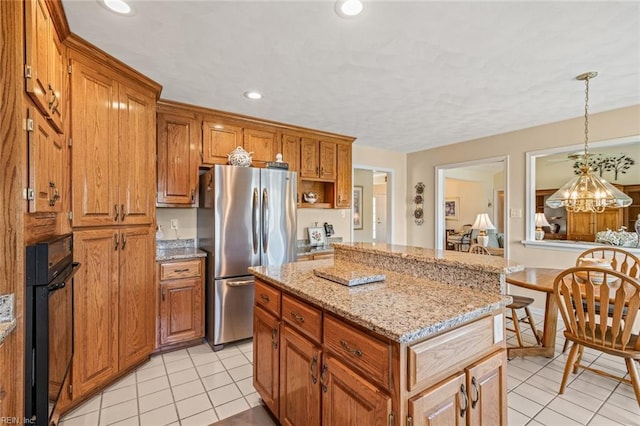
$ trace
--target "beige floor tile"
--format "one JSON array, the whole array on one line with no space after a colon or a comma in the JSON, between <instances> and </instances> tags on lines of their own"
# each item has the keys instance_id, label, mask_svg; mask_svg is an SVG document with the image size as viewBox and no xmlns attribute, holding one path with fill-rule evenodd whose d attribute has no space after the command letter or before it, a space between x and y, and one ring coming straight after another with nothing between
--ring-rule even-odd
<instances>
[{"instance_id":1,"label":"beige floor tile","mask_svg":"<svg viewBox=\"0 0 640 426\"><path fill-rule=\"evenodd\" d=\"M114 405L127 401L137 399L137 388L135 384L124 387L115 389L115 390L103 392L102 397L102 409Z\"/></svg>"},{"instance_id":2,"label":"beige floor tile","mask_svg":"<svg viewBox=\"0 0 640 426\"><path fill-rule=\"evenodd\" d=\"M244 379L253 375L253 364L246 364L229 370L229 373L234 380L234 381L238 381Z\"/></svg>"},{"instance_id":3,"label":"beige floor tile","mask_svg":"<svg viewBox=\"0 0 640 426\"><path fill-rule=\"evenodd\" d=\"M536 414L535 420L545 425L556 426L580 426L581 424L564 415L552 410L548 408L544 408L537 416Z\"/></svg>"},{"instance_id":4,"label":"beige floor tile","mask_svg":"<svg viewBox=\"0 0 640 426\"><path fill-rule=\"evenodd\" d=\"M196 366L196 369L200 377L204 377L212 375L218 373L223 372L226 370L224 366L221 361L215 361L210 363Z\"/></svg>"},{"instance_id":5,"label":"beige floor tile","mask_svg":"<svg viewBox=\"0 0 640 426\"><path fill-rule=\"evenodd\" d=\"M170 387L168 376L164 375L159 377L142 382L138 383L138 396L139 398L146 395L157 392L161 390L166 389Z\"/></svg>"},{"instance_id":6,"label":"beige floor tile","mask_svg":"<svg viewBox=\"0 0 640 426\"><path fill-rule=\"evenodd\" d=\"M150 358L150 360L138 367L137 370L141 370L152 367L160 366L164 364L164 362L161 355L155 355Z\"/></svg>"},{"instance_id":7,"label":"beige floor tile","mask_svg":"<svg viewBox=\"0 0 640 426\"><path fill-rule=\"evenodd\" d=\"M186 426L208 426L215 422L219 420L216 414L213 409L211 409L206 411L187 418L182 420L182 424Z\"/></svg>"},{"instance_id":8,"label":"beige floor tile","mask_svg":"<svg viewBox=\"0 0 640 426\"><path fill-rule=\"evenodd\" d=\"M253 377L249 377L244 379L243 379L236 382L236 384L240 390L243 395L245 396L256 392L256 390L253 386Z\"/></svg>"},{"instance_id":9,"label":"beige floor tile","mask_svg":"<svg viewBox=\"0 0 640 426\"><path fill-rule=\"evenodd\" d=\"M175 401L180 401L184 399L192 397L196 395L205 393L205 389L200 379L172 387L173 396Z\"/></svg>"},{"instance_id":10,"label":"beige floor tile","mask_svg":"<svg viewBox=\"0 0 640 426\"><path fill-rule=\"evenodd\" d=\"M185 399L176 403L177 408L179 417L181 420L199 413L205 411L209 410L213 408L207 394L203 393L198 395Z\"/></svg>"},{"instance_id":11,"label":"beige floor tile","mask_svg":"<svg viewBox=\"0 0 640 426\"><path fill-rule=\"evenodd\" d=\"M131 400L126 402L108 407L100 411L100 426L109 425L116 422L138 415L138 400Z\"/></svg>"},{"instance_id":12,"label":"beige floor tile","mask_svg":"<svg viewBox=\"0 0 640 426\"><path fill-rule=\"evenodd\" d=\"M163 359L166 365L167 362L168 363L187 358L189 357L189 352L185 349L180 349L182 350L178 350L162 354Z\"/></svg>"},{"instance_id":13,"label":"beige floor tile","mask_svg":"<svg viewBox=\"0 0 640 426\"><path fill-rule=\"evenodd\" d=\"M186 357L178 360L174 360L170 362L165 362L165 367L168 374L171 374L176 372L185 370L194 367L192 361L190 357Z\"/></svg>"},{"instance_id":14,"label":"beige floor tile","mask_svg":"<svg viewBox=\"0 0 640 426\"><path fill-rule=\"evenodd\" d=\"M65 417L60 423L59 426L94 426L98 424L100 415L99 411L91 411L69 418Z\"/></svg>"},{"instance_id":15,"label":"beige floor tile","mask_svg":"<svg viewBox=\"0 0 640 426\"><path fill-rule=\"evenodd\" d=\"M159 392L152 393L142 397L138 400L140 413L148 412L163 406L171 404L174 402L172 394L171 389L167 388L159 391Z\"/></svg>"},{"instance_id":16,"label":"beige floor tile","mask_svg":"<svg viewBox=\"0 0 640 426\"><path fill-rule=\"evenodd\" d=\"M249 363L247 358L242 354L238 355L227 358L222 359L221 361L225 368L228 370L244 365L248 364Z\"/></svg>"},{"instance_id":17,"label":"beige floor tile","mask_svg":"<svg viewBox=\"0 0 640 426\"><path fill-rule=\"evenodd\" d=\"M100 410L102 394L98 394L66 414L61 420L69 419L87 414L91 412L98 411Z\"/></svg>"},{"instance_id":18,"label":"beige floor tile","mask_svg":"<svg viewBox=\"0 0 640 426\"><path fill-rule=\"evenodd\" d=\"M218 362L219 360L218 356L214 353L210 351L211 352L205 353L196 353L191 355L191 359L194 365L198 366L201 365L208 364L214 362Z\"/></svg>"},{"instance_id":19,"label":"beige floor tile","mask_svg":"<svg viewBox=\"0 0 640 426\"><path fill-rule=\"evenodd\" d=\"M256 392L245 396L245 398L250 407L255 407L261 405L261 399L260 395Z\"/></svg>"},{"instance_id":20,"label":"beige floor tile","mask_svg":"<svg viewBox=\"0 0 640 426\"><path fill-rule=\"evenodd\" d=\"M206 390L210 390L233 383L233 379L231 377L228 372L225 371L208 376L202 378L201 380L204 385Z\"/></svg>"},{"instance_id":21,"label":"beige floor tile","mask_svg":"<svg viewBox=\"0 0 640 426\"><path fill-rule=\"evenodd\" d=\"M240 391L236 385L233 383L213 390L208 393L211 401L216 409L216 412L218 412L217 407L221 405L237 399L243 396Z\"/></svg>"},{"instance_id":22,"label":"beige floor tile","mask_svg":"<svg viewBox=\"0 0 640 426\"><path fill-rule=\"evenodd\" d=\"M199 345L190 347L187 350L191 356L196 355L194 354L214 353L210 346L206 343L204 343Z\"/></svg>"},{"instance_id":23,"label":"beige floor tile","mask_svg":"<svg viewBox=\"0 0 640 426\"><path fill-rule=\"evenodd\" d=\"M233 346L228 346L223 349L223 350L215 352L219 359L224 359L235 356L240 355L242 355L240 351L237 347Z\"/></svg>"},{"instance_id":24,"label":"beige floor tile","mask_svg":"<svg viewBox=\"0 0 640 426\"><path fill-rule=\"evenodd\" d=\"M128 374L113 384L105 388L103 392L109 392L136 384L136 378L134 374Z\"/></svg>"},{"instance_id":25,"label":"beige floor tile","mask_svg":"<svg viewBox=\"0 0 640 426\"><path fill-rule=\"evenodd\" d=\"M606 404L596 413L602 416L608 418L616 422L626 425L640 425L640 419L637 414L634 413L625 409L621 409L614 405L610 404Z\"/></svg>"},{"instance_id":26,"label":"beige floor tile","mask_svg":"<svg viewBox=\"0 0 640 426\"><path fill-rule=\"evenodd\" d=\"M139 416L134 416L110 425L111 426L139 426Z\"/></svg>"},{"instance_id":27,"label":"beige floor tile","mask_svg":"<svg viewBox=\"0 0 640 426\"><path fill-rule=\"evenodd\" d=\"M530 418L519 412L509 407L508 412L508 420L507 424L510 426L523 426L527 425L530 420Z\"/></svg>"},{"instance_id":28,"label":"beige floor tile","mask_svg":"<svg viewBox=\"0 0 640 426\"><path fill-rule=\"evenodd\" d=\"M251 408L244 398L240 398L216 407L215 409L220 419L224 419L233 415L249 409Z\"/></svg>"},{"instance_id":29,"label":"beige floor tile","mask_svg":"<svg viewBox=\"0 0 640 426\"><path fill-rule=\"evenodd\" d=\"M170 424L178 421L178 417L176 408L174 404L164 406L140 415L140 426L162 426Z\"/></svg>"},{"instance_id":30,"label":"beige floor tile","mask_svg":"<svg viewBox=\"0 0 640 426\"><path fill-rule=\"evenodd\" d=\"M138 383L166 375L166 371L164 365L165 364L160 365L136 371L137 381Z\"/></svg>"},{"instance_id":31,"label":"beige floor tile","mask_svg":"<svg viewBox=\"0 0 640 426\"><path fill-rule=\"evenodd\" d=\"M517 393L541 405L545 406L554 398L556 394L552 393L546 392L538 388L527 383L523 383L512 391Z\"/></svg>"},{"instance_id":32,"label":"beige floor tile","mask_svg":"<svg viewBox=\"0 0 640 426\"><path fill-rule=\"evenodd\" d=\"M574 404L582 407L590 411L595 411L602 405L604 400L599 398L580 391L574 388L568 387L562 395L557 396Z\"/></svg>"},{"instance_id":33,"label":"beige floor tile","mask_svg":"<svg viewBox=\"0 0 640 426\"><path fill-rule=\"evenodd\" d=\"M598 414L596 414L593 418L591 424L595 426L628 426L605 417Z\"/></svg>"},{"instance_id":34,"label":"beige floor tile","mask_svg":"<svg viewBox=\"0 0 640 426\"><path fill-rule=\"evenodd\" d=\"M548 404L547 407L556 412L561 413L566 416L582 425L587 424L595 414L594 410L590 410L562 398L556 398Z\"/></svg>"},{"instance_id":35,"label":"beige floor tile","mask_svg":"<svg viewBox=\"0 0 640 426\"><path fill-rule=\"evenodd\" d=\"M544 406L533 401L519 394L511 391L508 395L508 407L513 409L525 415L529 418L533 418L536 414L544 408Z\"/></svg>"},{"instance_id":36,"label":"beige floor tile","mask_svg":"<svg viewBox=\"0 0 640 426\"><path fill-rule=\"evenodd\" d=\"M169 379L171 386L175 386L180 384L189 382L198 379L198 374L195 368L188 368L190 369L183 370L175 373L169 374Z\"/></svg>"}]
</instances>

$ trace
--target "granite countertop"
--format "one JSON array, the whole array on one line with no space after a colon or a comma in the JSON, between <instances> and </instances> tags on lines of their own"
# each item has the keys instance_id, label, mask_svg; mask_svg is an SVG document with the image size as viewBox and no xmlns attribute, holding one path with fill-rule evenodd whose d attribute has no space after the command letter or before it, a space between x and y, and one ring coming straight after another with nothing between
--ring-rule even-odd
<instances>
[{"instance_id":1,"label":"granite countertop","mask_svg":"<svg viewBox=\"0 0 640 426\"><path fill-rule=\"evenodd\" d=\"M415 260L424 263L432 263L437 265L460 266L465 268L497 273L507 274L523 270L525 265L510 261L498 256L482 256L468 253L449 250L438 250L382 243L335 243L334 246L339 249L342 247L346 250L367 253L383 253L387 256L403 259Z\"/></svg>"},{"instance_id":2,"label":"granite countertop","mask_svg":"<svg viewBox=\"0 0 640 426\"><path fill-rule=\"evenodd\" d=\"M349 287L315 276L313 270L320 267L335 267L350 271L357 270L359 265L344 261L327 260L285 264L278 266L265 266L253 267L249 270L259 278L325 309L399 343L408 343L474 319L508 304L511 300L510 296L496 294L450 285L435 281L389 271L379 271L387 276L385 281Z\"/></svg>"},{"instance_id":3,"label":"granite countertop","mask_svg":"<svg viewBox=\"0 0 640 426\"><path fill-rule=\"evenodd\" d=\"M193 239L187 239L183 240L160 240L156 241L156 261L162 261L206 257L207 253L195 247L195 243Z\"/></svg>"},{"instance_id":4,"label":"granite countertop","mask_svg":"<svg viewBox=\"0 0 640 426\"><path fill-rule=\"evenodd\" d=\"M14 313L14 294L8 294L6 295L0 295L0 343L2 343L7 336L16 328L16 321Z\"/></svg>"},{"instance_id":5,"label":"granite countertop","mask_svg":"<svg viewBox=\"0 0 640 426\"><path fill-rule=\"evenodd\" d=\"M325 245L323 246L314 246L298 247L297 257L313 254L333 253L334 249L332 245Z\"/></svg>"}]
</instances>

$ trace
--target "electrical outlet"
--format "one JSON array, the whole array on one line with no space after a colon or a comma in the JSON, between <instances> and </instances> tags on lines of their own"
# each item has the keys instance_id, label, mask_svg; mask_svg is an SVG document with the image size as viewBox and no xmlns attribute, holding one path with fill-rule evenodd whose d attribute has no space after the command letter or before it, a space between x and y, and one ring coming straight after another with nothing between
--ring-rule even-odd
<instances>
[{"instance_id":1,"label":"electrical outlet","mask_svg":"<svg viewBox=\"0 0 640 426\"><path fill-rule=\"evenodd\" d=\"M176 219L171 219L170 226L172 230L177 230L178 228L178 220Z\"/></svg>"}]
</instances>

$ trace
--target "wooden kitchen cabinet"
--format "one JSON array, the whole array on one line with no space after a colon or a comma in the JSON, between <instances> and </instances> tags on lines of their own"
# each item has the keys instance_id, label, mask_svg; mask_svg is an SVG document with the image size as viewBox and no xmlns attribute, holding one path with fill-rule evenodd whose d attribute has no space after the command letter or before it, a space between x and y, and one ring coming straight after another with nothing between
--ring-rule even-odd
<instances>
[{"instance_id":1,"label":"wooden kitchen cabinet","mask_svg":"<svg viewBox=\"0 0 640 426\"><path fill-rule=\"evenodd\" d=\"M253 386L260 394L265 404L277 418L279 414L279 406L280 400L279 395L280 367L280 320L267 312L256 301L256 305L254 309L253 332ZM265 294L265 297L270 297L270 295Z\"/></svg>"},{"instance_id":2,"label":"wooden kitchen cabinet","mask_svg":"<svg viewBox=\"0 0 640 426\"><path fill-rule=\"evenodd\" d=\"M324 180L336 180L336 142L325 141L307 137L302 137L300 149L301 154L300 161L301 165L300 174L301 178L316 178Z\"/></svg>"},{"instance_id":3,"label":"wooden kitchen cabinet","mask_svg":"<svg viewBox=\"0 0 640 426\"><path fill-rule=\"evenodd\" d=\"M197 115L188 111L175 109L163 109L157 113L157 192L156 205L163 207L194 207L197 203L198 170L200 163L200 151L201 141L200 120Z\"/></svg>"},{"instance_id":4,"label":"wooden kitchen cabinet","mask_svg":"<svg viewBox=\"0 0 640 426\"><path fill-rule=\"evenodd\" d=\"M624 209L624 223L627 228L627 232L633 232L635 229L635 221L639 219L640 211L640 185L629 185L624 187L624 192L632 198L632 202L631 205Z\"/></svg>"},{"instance_id":5,"label":"wooden kitchen cabinet","mask_svg":"<svg viewBox=\"0 0 640 426\"><path fill-rule=\"evenodd\" d=\"M19 382L16 377L18 369L16 367L18 360L16 355L17 351L16 332L14 329L0 344L0 418L10 418L16 416L18 405L17 397L18 393L14 390Z\"/></svg>"},{"instance_id":6,"label":"wooden kitchen cabinet","mask_svg":"<svg viewBox=\"0 0 640 426\"><path fill-rule=\"evenodd\" d=\"M153 348L153 335L155 310L149 301L155 298L153 275L153 260L155 256L153 228L147 227L92 229L74 232L74 259L83 265L74 279L74 307L75 311L74 328L75 353L72 368L73 399L79 399L106 384L126 370L148 358Z\"/></svg>"},{"instance_id":7,"label":"wooden kitchen cabinet","mask_svg":"<svg viewBox=\"0 0 640 426\"><path fill-rule=\"evenodd\" d=\"M50 121L55 130L59 133L63 133L63 116L65 109L64 84L66 71L64 49L58 38L45 0L26 0L25 8L25 87L28 94L44 116Z\"/></svg>"},{"instance_id":8,"label":"wooden kitchen cabinet","mask_svg":"<svg viewBox=\"0 0 640 426\"><path fill-rule=\"evenodd\" d=\"M336 195L335 208L351 208L352 192L352 148L351 144L337 144L337 166L336 189Z\"/></svg>"},{"instance_id":9,"label":"wooden kitchen cabinet","mask_svg":"<svg viewBox=\"0 0 640 426\"><path fill-rule=\"evenodd\" d=\"M596 233L600 231L604 231L608 229L616 231L623 225L624 215L624 209L605 209L603 213L573 212L567 212L567 240L585 241L594 242Z\"/></svg>"},{"instance_id":10,"label":"wooden kitchen cabinet","mask_svg":"<svg viewBox=\"0 0 640 426\"><path fill-rule=\"evenodd\" d=\"M72 62L71 91L72 96L71 113L73 117L71 130L72 144L71 150L72 166L72 223L73 227L84 226L151 224L155 219L155 174L149 172L155 169L155 99L152 93L131 86L119 81L98 64L75 60L75 54L71 51Z\"/></svg>"},{"instance_id":11,"label":"wooden kitchen cabinet","mask_svg":"<svg viewBox=\"0 0 640 426\"><path fill-rule=\"evenodd\" d=\"M378 389L369 382L332 356L327 355L323 361L322 372L322 409L323 425L381 425L392 424L390 418L392 404L391 397Z\"/></svg>"},{"instance_id":12,"label":"wooden kitchen cabinet","mask_svg":"<svg viewBox=\"0 0 640 426\"><path fill-rule=\"evenodd\" d=\"M465 377L464 373L459 373L447 379L437 386L426 391L410 399L408 403L408 414L412 421L411 425L420 426L466 426L466 412L468 405Z\"/></svg>"},{"instance_id":13,"label":"wooden kitchen cabinet","mask_svg":"<svg viewBox=\"0 0 640 426\"><path fill-rule=\"evenodd\" d=\"M289 167L287 170L300 173L300 136L298 135L287 133L281 133L281 144L280 153L282 154L284 162L288 163Z\"/></svg>"},{"instance_id":14,"label":"wooden kitchen cabinet","mask_svg":"<svg viewBox=\"0 0 640 426\"><path fill-rule=\"evenodd\" d=\"M280 367L280 400L279 419L282 425L293 426L298 425L317 426L321 425L320 408L320 399L321 389L320 381L321 359L321 349L308 339L299 334L290 326L283 324L281 328Z\"/></svg>"},{"instance_id":15,"label":"wooden kitchen cabinet","mask_svg":"<svg viewBox=\"0 0 640 426\"><path fill-rule=\"evenodd\" d=\"M204 262L202 258L195 259L172 261L163 261L158 263L159 289L159 326L158 347L193 341L198 341L204 337Z\"/></svg>"},{"instance_id":16,"label":"wooden kitchen cabinet","mask_svg":"<svg viewBox=\"0 0 640 426\"><path fill-rule=\"evenodd\" d=\"M28 211L32 213L37 212L62 212L65 201L63 196L67 193L64 188L67 181L64 177L66 170L66 150L64 145L63 136L58 134L42 116L32 108L28 108L27 133L29 160L28 169L29 185L27 197L29 201Z\"/></svg>"},{"instance_id":17,"label":"wooden kitchen cabinet","mask_svg":"<svg viewBox=\"0 0 640 426\"><path fill-rule=\"evenodd\" d=\"M267 128L254 128L241 121L231 121L214 117L205 117L202 127L203 131L202 147L203 157L203 164L228 164L228 154L239 146L252 153L253 167L264 167L268 161L275 161L278 145L276 141L276 132Z\"/></svg>"}]
</instances>

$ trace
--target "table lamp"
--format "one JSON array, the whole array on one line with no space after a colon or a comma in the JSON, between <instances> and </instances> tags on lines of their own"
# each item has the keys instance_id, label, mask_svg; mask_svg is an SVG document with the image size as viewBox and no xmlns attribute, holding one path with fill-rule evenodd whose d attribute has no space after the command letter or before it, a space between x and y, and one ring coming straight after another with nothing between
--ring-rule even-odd
<instances>
[{"instance_id":1,"label":"table lamp","mask_svg":"<svg viewBox=\"0 0 640 426\"><path fill-rule=\"evenodd\" d=\"M485 247L487 246L489 238L485 231L490 230L494 230L496 229L489 218L488 213L482 213L478 214L472 227L474 229L478 229L479 233L477 237L477 243Z\"/></svg>"},{"instance_id":2,"label":"table lamp","mask_svg":"<svg viewBox=\"0 0 640 426\"><path fill-rule=\"evenodd\" d=\"M536 226L535 235L535 239L537 240L541 240L544 238L545 234L544 229L543 231L542 227L551 227L550 223L548 222L544 213L536 213L535 216L535 228Z\"/></svg>"}]
</instances>

